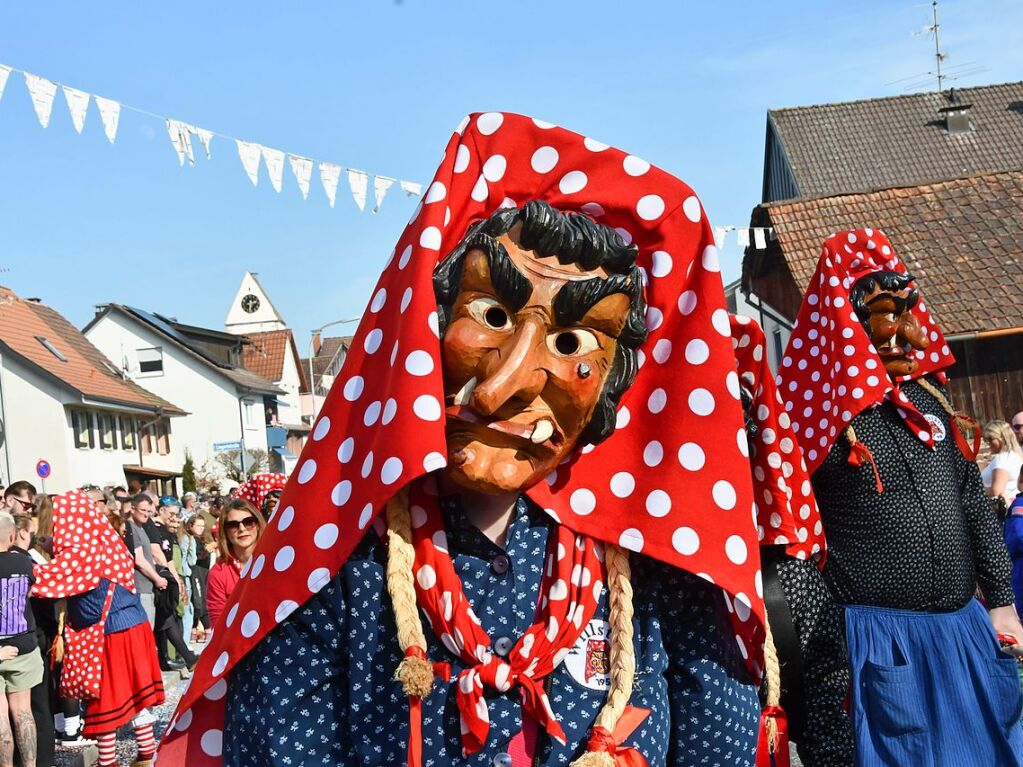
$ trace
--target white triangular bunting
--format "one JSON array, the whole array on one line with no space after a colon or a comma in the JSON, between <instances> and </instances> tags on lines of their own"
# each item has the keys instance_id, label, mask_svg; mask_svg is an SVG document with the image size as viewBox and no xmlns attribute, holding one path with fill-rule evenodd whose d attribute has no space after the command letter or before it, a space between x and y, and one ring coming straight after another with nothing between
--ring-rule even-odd
<instances>
[{"instance_id":1,"label":"white triangular bunting","mask_svg":"<svg viewBox=\"0 0 1023 767\"><path fill-rule=\"evenodd\" d=\"M743 248L748 247L750 243L750 229L743 227L739 227L737 230L737 245Z\"/></svg>"},{"instance_id":2,"label":"white triangular bunting","mask_svg":"<svg viewBox=\"0 0 1023 767\"><path fill-rule=\"evenodd\" d=\"M410 196L422 196L422 184L406 181L399 181L399 185L403 192Z\"/></svg>"},{"instance_id":3,"label":"white triangular bunting","mask_svg":"<svg viewBox=\"0 0 1023 767\"><path fill-rule=\"evenodd\" d=\"M81 134L83 130L90 98L90 94L67 86L62 86L74 127L77 133Z\"/></svg>"},{"instance_id":4,"label":"white triangular bunting","mask_svg":"<svg viewBox=\"0 0 1023 767\"><path fill-rule=\"evenodd\" d=\"M105 134L110 143L114 143L119 123L120 105L118 102L98 96L94 96L104 128Z\"/></svg>"},{"instance_id":5,"label":"white triangular bunting","mask_svg":"<svg viewBox=\"0 0 1023 767\"><path fill-rule=\"evenodd\" d=\"M367 193L368 174L362 171L351 169L347 169L347 175L350 188L355 204L359 207L360 211L364 211Z\"/></svg>"},{"instance_id":6,"label":"white triangular bunting","mask_svg":"<svg viewBox=\"0 0 1023 767\"><path fill-rule=\"evenodd\" d=\"M261 153L259 144L237 140L237 144L239 156L245 170L250 180L254 186L258 185L258 176Z\"/></svg>"},{"instance_id":7,"label":"white triangular bunting","mask_svg":"<svg viewBox=\"0 0 1023 767\"><path fill-rule=\"evenodd\" d=\"M394 182L392 178L376 176L373 181L375 204L372 212L376 214L379 210L387 192Z\"/></svg>"},{"instance_id":8,"label":"white triangular bunting","mask_svg":"<svg viewBox=\"0 0 1023 767\"><path fill-rule=\"evenodd\" d=\"M714 227L714 233L715 245L718 250L721 250L724 246L727 229L724 227Z\"/></svg>"},{"instance_id":9,"label":"white triangular bunting","mask_svg":"<svg viewBox=\"0 0 1023 767\"><path fill-rule=\"evenodd\" d=\"M169 138L179 158L179 165L183 166L186 156L190 165L194 165L194 155L191 144L190 134L194 129L181 121L170 119L166 120Z\"/></svg>"},{"instance_id":10,"label":"white triangular bunting","mask_svg":"<svg viewBox=\"0 0 1023 767\"><path fill-rule=\"evenodd\" d=\"M38 120L43 128L47 128L51 116L52 106L57 87L56 83L29 73L25 73L26 84L29 91Z\"/></svg>"},{"instance_id":11,"label":"white triangular bunting","mask_svg":"<svg viewBox=\"0 0 1023 767\"><path fill-rule=\"evenodd\" d=\"M753 229L754 241L756 249L761 250L766 249L766 236L765 229L761 227L757 227Z\"/></svg>"},{"instance_id":12,"label":"white triangular bunting","mask_svg":"<svg viewBox=\"0 0 1023 767\"><path fill-rule=\"evenodd\" d=\"M9 76L12 68L0 64L0 99L2 99L3 93Z\"/></svg>"},{"instance_id":13,"label":"white triangular bunting","mask_svg":"<svg viewBox=\"0 0 1023 767\"><path fill-rule=\"evenodd\" d=\"M270 179L272 185L275 191L279 193L282 187L282 182L285 154L283 151L262 146L261 150Z\"/></svg>"},{"instance_id":14,"label":"white triangular bunting","mask_svg":"<svg viewBox=\"0 0 1023 767\"><path fill-rule=\"evenodd\" d=\"M336 191L341 171L341 167L335 164L326 162L321 162L319 168L321 180L331 208L335 206Z\"/></svg>"},{"instance_id":15,"label":"white triangular bunting","mask_svg":"<svg viewBox=\"0 0 1023 767\"><path fill-rule=\"evenodd\" d=\"M288 159L297 183L302 193L303 199L307 199L309 190L309 185L312 172L313 162L311 159L295 155L289 154Z\"/></svg>"},{"instance_id":16,"label":"white triangular bunting","mask_svg":"<svg viewBox=\"0 0 1023 767\"><path fill-rule=\"evenodd\" d=\"M213 136L213 132L202 128L194 128L194 131L197 135L204 152L207 160L211 159L211 144Z\"/></svg>"}]
</instances>

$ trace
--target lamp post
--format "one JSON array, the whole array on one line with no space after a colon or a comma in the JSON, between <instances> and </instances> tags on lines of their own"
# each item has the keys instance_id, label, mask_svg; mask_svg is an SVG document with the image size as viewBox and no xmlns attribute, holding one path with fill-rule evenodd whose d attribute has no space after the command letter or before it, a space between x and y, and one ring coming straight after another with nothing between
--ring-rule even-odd
<instances>
[{"instance_id":1,"label":"lamp post","mask_svg":"<svg viewBox=\"0 0 1023 767\"><path fill-rule=\"evenodd\" d=\"M332 321L312 330L309 347L308 365L309 367L309 380L311 400L311 417L314 421L317 415L316 404L316 383L314 379L313 368L313 355L314 357L313 345L317 335L327 328L340 325L357 322L362 318L351 318L340 320Z\"/></svg>"}]
</instances>

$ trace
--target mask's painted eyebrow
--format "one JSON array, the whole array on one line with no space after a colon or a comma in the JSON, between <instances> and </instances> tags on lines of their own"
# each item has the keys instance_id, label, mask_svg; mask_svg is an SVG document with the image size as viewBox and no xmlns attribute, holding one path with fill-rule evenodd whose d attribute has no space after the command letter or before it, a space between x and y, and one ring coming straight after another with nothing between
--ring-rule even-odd
<instances>
[{"instance_id":1,"label":"mask's painted eyebrow","mask_svg":"<svg viewBox=\"0 0 1023 767\"><path fill-rule=\"evenodd\" d=\"M595 305L608 296L620 293L625 295L632 300L635 292L635 284L631 274L615 274L606 279L597 277L585 280L568 282L558 291L553 303L554 316L557 323L562 326L568 326L578 323Z\"/></svg>"},{"instance_id":2,"label":"mask's painted eyebrow","mask_svg":"<svg viewBox=\"0 0 1023 767\"><path fill-rule=\"evenodd\" d=\"M487 256L491 283L498 295L510 310L519 311L524 307L532 292L532 283L520 272L512 261L503 245L490 235L483 233L476 233L467 242L465 248L466 253L474 249L482 250Z\"/></svg>"}]
</instances>

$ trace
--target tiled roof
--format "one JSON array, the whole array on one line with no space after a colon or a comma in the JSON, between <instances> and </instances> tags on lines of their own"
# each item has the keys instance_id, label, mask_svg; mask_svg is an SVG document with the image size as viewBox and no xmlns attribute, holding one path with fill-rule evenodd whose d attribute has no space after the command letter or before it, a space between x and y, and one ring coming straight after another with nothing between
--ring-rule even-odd
<instances>
[{"instance_id":1,"label":"tiled roof","mask_svg":"<svg viewBox=\"0 0 1023 767\"><path fill-rule=\"evenodd\" d=\"M83 336L53 310L20 298L12 291L0 285L0 345L84 397L156 411L157 407L164 407L169 413L184 414L182 410L153 396L121 378L111 363ZM66 361L60 359L37 339L44 338Z\"/></svg>"},{"instance_id":2,"label":"tiled roof","mask_svg":"<svg viewBox=\"0 0 1023 767\"><path fill-rule=\"evenodd\" d=\"M52 327L59 333L61 337L76 349L97 368L106 369L111 369L112 363L74 326L55 310L40 303L29 303L30 308L39 315ZM187 412L140 386L130 379L118 376L119 381L142 396L148 399L154 406L162 409L167 415L186 415Z\"/></svg>"},{"instance_id":3,"label":"tiled roof","mask_svg":"<svg viewBox=\"0 0 1023 767\"><path fill-rule=\"evenodd\" d=\"M340 351L348 349L352 340L352 336L346 336L342 337L331 337L323 338L318 352L313 358L313 374L317 379L325 373Z\"/></svg>"},{"instance_id":4,"label":"tiled roof","mask_svg":"<svg viewBox=\"0 0 1023 767\"><path fill-rule=\"evenodd\" d=\"M868 226L884 230L907 267L919 280L922 292L946 334L951 334L1023 327L1023 303L1020 299L1020 287L1023 283L1023 169L1011 172L974 176L940 183L861 194L766 204L754 210L754 222L774 227L777 241L800 292L804 291L816 266L822 242L836 230ZM746 260L759 256L750 248Z\"/></svg>"},{"instance_id":5,"label":"tiled roof","mask_svg":"<svg viewBox=\"0 0 1023 767\"><path fill-rule=\"evenodd\" d=\"M769 110L768 117L782 143L802 199L926 183L978 174L1023 168L1023 81L973 88L955 89L959 102L972 105L968 113L976 130L950 135L938 110L949 105L947 96L934 92L852 102Z\"/></svg>"},{"instance_id":6,"label":"tiled roof","mask_svg":"<svg viewBox=\"0 0 1023 767\"><path fill-rule=\"evenodd\" d=\"M274 330L245 334L252 342L244 347L243 354L245 368L270 381L281 381L287 347L291 339L291 330Z\"/></svg>"},{"instance_id":7,"label":"tiled roof","mask_svg":"<svg viewBox=\"0 0 1023 767\"><path fill-rule=\"evenodd\" d=\"M284 391L266 379L242 367L233 367L216 361L202 352L198 344L191 342L181 331L190 327L180 323L121 304L107 304L90 322L86 327L86 332L110 311L117 311L137 322L140 322L165 339L233 382L239 387L261 393L283 394ZM229 336L216 331L194 328L208 333Z\"/></svg>"}]
</instances>

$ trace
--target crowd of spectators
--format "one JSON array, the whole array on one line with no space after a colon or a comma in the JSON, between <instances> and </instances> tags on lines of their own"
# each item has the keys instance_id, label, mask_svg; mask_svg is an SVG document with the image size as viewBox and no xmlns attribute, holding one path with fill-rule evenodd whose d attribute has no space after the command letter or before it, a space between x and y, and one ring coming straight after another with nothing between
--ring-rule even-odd
<instances>
[{"instance_id":1,"label":"crowd of spectators","mask_svg":"<svg viewBox=\"0 0 1023 767\"><path fill-rule=\"evenodd\" d=\"M61 696L61 673L66 631L83 629L73 624L86 602L95 601L93 621L125 620L134 608L158 659L160 672L189 677L214 623L265 525L264 513L248 500L215 494L201 498L191 491L179 498L122 487L82 487L104 529L108 525L124 545L128 589L104 579L94 594L55 599L42 596L35 575L54 558L54 499L23 480L0 488L0 739L0 767L52 767L57 744L75 749L99 743L101 765L116 764L111 732L87 737L88 705ZM138 741L137 766L148 767L153 755L152 716L144 710L130 719ZM266 509L276 503L276 492L267 500Z\"/></svg>"}]
</instances>

